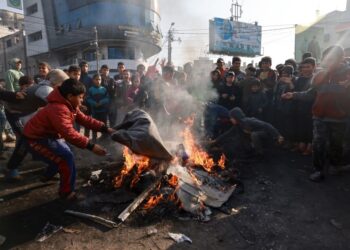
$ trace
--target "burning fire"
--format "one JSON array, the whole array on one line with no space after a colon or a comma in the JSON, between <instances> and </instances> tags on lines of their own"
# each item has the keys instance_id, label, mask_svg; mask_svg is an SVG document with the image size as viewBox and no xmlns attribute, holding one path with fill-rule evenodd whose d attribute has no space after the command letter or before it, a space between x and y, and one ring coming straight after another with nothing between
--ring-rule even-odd
<instances>
[{"instance_id":1,"label":"burning fire","mask_svg":"<svg viewBox=\"0 0 350 250\"><path fill-rule=\"evenodd\" d=\"M219 167L223 169L224 169L225 165L225 161L226 159L224 155L222 155L217 165L214 161L205 151L198 147L196 143L193 135L191 132L191 127L193 124L194 120L193 116L185 121L186 127L182 135L184 139L184 145L187 150L188 150L189 154L189 160L192 164L197 165L201 165L207 172L211 172L213 169L215 165L221 166Z\"/></svg>"},{"instance_id":2,"label":"burning fire","mask_svg":"<svg viewBox=\"0 0 350 250\"><path fill-rule=\"evenodd\" d=\"M172 176L168 181L168 184L172 187L176 188L178 186L178 182L179 180L177 176L173 175Z\"/></svg>"},{"instance_id":3,"label":"burning fire","mask_svg":"<svg viewBox=\"0 0 350 250\"><path fill-rule=\"evenodd\" d=\"M122 186L124 178L127 176L134 167L135 165L137 168L137 173L133 178L131 182L131 187L134 187L139 180L140 180L140 176L149 166L149 158L144 156L138 156L134 154L132 154L128 148L124 147L123 151L123 155L125 160L124 162L124 166L120 174L120 175L115 178L115 187L118 188Z\"/></svg>"},{"instance_id":4,"label":"burning fire","mask_svg":"<svg viewBox=\"0 0 350 250\"><path fill-rule=\"evenodd\" d=\"M151 196L144 206L142 207L146 210L152 209L163 199L163 195L162 194L155 196Z\"/></svg>"},{"instance_id":5,"label":"burning fire","mask_svg":"<svg viewBox=\"0 0 350 250\"><path fill-rule=\"evenodd\" d=\"M198 165L202 166L205 171L212 172L215 166L219 166L223 170L225 167L226 156L222 155L217 163L203 150L197 145L194 137L191 132L191 128L194 122L194 116L185 121L186 127L182 134L184 144L179 148L183 154L177 155L176 160L172 163L176 163L186 158L186 165L190 168ZM136 168L130 186L133 188L140 179L140 175L150 167L149 164L150 158L143 156L137 156L131 153L127 147L124 147L123 154L125 159L124 166L119 176L115 177L115 187L117 188L121 187L126 176L130 175L132 170ZM176 193L179 187L179 178L173 174L167 181L167 184L174 189L173 193L169 195L166 199L174 202L181 207L182 205ZM143 207L143 209L148 210L153 209L161 201L166 197L159 193L150 197ZM196 178L196 177L190 170L189 172L192 178L197 185L201 185L201 181ZM161 188L161 182L157 188L158 192ZM189 152L187 157L187 155L185 151Z\"/></svg>"},{"instance_id":6,"label":"burning fire","mask_svg":"<svg viewBox=\"0 0 350 250\"><path fill-rule=\"evenodd\" d=\"M226 158L224 154L222 154L219 160L217 165L222 169L226 168L225 167Z\"/></svg>"}]
</instances>

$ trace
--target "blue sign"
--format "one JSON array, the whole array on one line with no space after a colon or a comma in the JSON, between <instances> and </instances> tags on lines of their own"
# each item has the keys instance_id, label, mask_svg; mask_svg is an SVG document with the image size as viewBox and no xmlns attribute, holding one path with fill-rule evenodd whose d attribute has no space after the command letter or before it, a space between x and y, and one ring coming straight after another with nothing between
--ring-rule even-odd
<instances>
[{"instance_id":1,"label":"blue sign","mask_svg":"<svg viewBox=\"0 0 350 250\"><path fill-rule=\"evenodd\" d=\"M253 57L261 54L261 37L262 31L261 26L254 24L246 23L219 18L214 18L214 20L210 20L210 43L209 45L210 53L217 54L223 54L235 56L242 56Z\"/></svg>"}]
</instances>

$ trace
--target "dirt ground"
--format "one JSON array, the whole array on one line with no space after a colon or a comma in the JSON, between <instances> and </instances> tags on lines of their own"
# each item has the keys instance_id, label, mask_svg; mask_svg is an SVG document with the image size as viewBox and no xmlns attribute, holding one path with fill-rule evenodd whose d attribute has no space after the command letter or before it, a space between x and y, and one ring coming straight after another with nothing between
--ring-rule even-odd
<instances>
[{"instance_id":1,"label":"dirt ground","mask_svg":"<svg viewBox=\"0 0 350 250\"><path fill-rule=\"evenodd\" d=\"M131 216L126 222L116 229L109 229L98 224L66 215L62 212L71 206L61 202L57 196L58 182L41 183L38 178L40 171L25 173L23 182L8 184L0 177L0 234L7 239L0 249L126 249L253 249L350 249L350 174L339 176L329 176L324 183L313 183L306 179L311 169L311 158L297 155L297 154L277 149L269 162L243 165L241 169L245 190L244 194L234 194L225 206L231 211L230 215L214 209L211 221L204 223L196 220L176 217L171 214L149 218L138 213ZM81 177L92 169L98 169L102 161L112 162L110 158L92 158L77 150L78 176L78 188L87 181ZM61 230L42 243L36 242L35 238L47 222L77 231L68 233ZM193 243L176 243L167 236L169 232L184 234L192 239ZM35 170L44 166L27 159L22 171ZM106 218L108 214L108 207L97 213ZM154 228L158 230L156 234L148 236L147 231ZM1 162L1 168L5 167L5 162Z\"/></svg>"}]
</instances>

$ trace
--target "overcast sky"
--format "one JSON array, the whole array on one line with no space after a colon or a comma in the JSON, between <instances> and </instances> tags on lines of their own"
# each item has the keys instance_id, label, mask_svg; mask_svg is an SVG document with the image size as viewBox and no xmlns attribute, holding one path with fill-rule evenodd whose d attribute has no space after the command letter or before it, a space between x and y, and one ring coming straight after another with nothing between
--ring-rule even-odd
<instances>
[{"instance_id":1,"label":"overcast sky","mask_svg":"<svg viewBox=\"0 0 350 250\"><path fill-rule=\"evenodd\" d=\"M346 0L285 0L237 0L243 6L243 14L240 21L253 23L256 21L263 26L263 30L270 30L263 33L262 42L263 54L268 55L273 57L273 64L278 64L288 58L294 57L294 24L306 24L315 21L316 17L316 10L319 10L320 14L325 14L334 10L344 10L346 6ZM176 37L181 38L182 43L174 42L173 60L177 66L202 56L207 56L209 40L208 30L209 24L209 20L215 17L226 18L230 17L230 9L232 0L178 0L174 1L166 0L159 0L160 6L160 12L162 19L161 23L163 35L169 29L171 22L175 22L175 27L179 32L192 34L177 34ZM167 46L164 46L161 54L162 58L167 56ZM211 56L213 59L219 56ZM245 61L249 61L253 59L245 59ZM255 58L256 62L260 58Z\"/></svg>"}]
</instances>

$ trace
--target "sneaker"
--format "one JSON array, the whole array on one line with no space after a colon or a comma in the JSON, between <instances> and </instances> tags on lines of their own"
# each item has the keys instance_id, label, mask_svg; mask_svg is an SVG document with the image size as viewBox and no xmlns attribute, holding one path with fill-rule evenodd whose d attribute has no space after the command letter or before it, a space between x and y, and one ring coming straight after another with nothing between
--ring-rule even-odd
<instances>
[{"instance_id":1,"label":"sneaker","mask_svg":"<svg viewBox=\"0 0 350 250\"><path fill-rule=\"evenodd\" d=\"M320 171L316 171L309 176L309 180L313 181L314 182L320 182L324 180L324 176Z\"/></svg>"}]
</instances>

